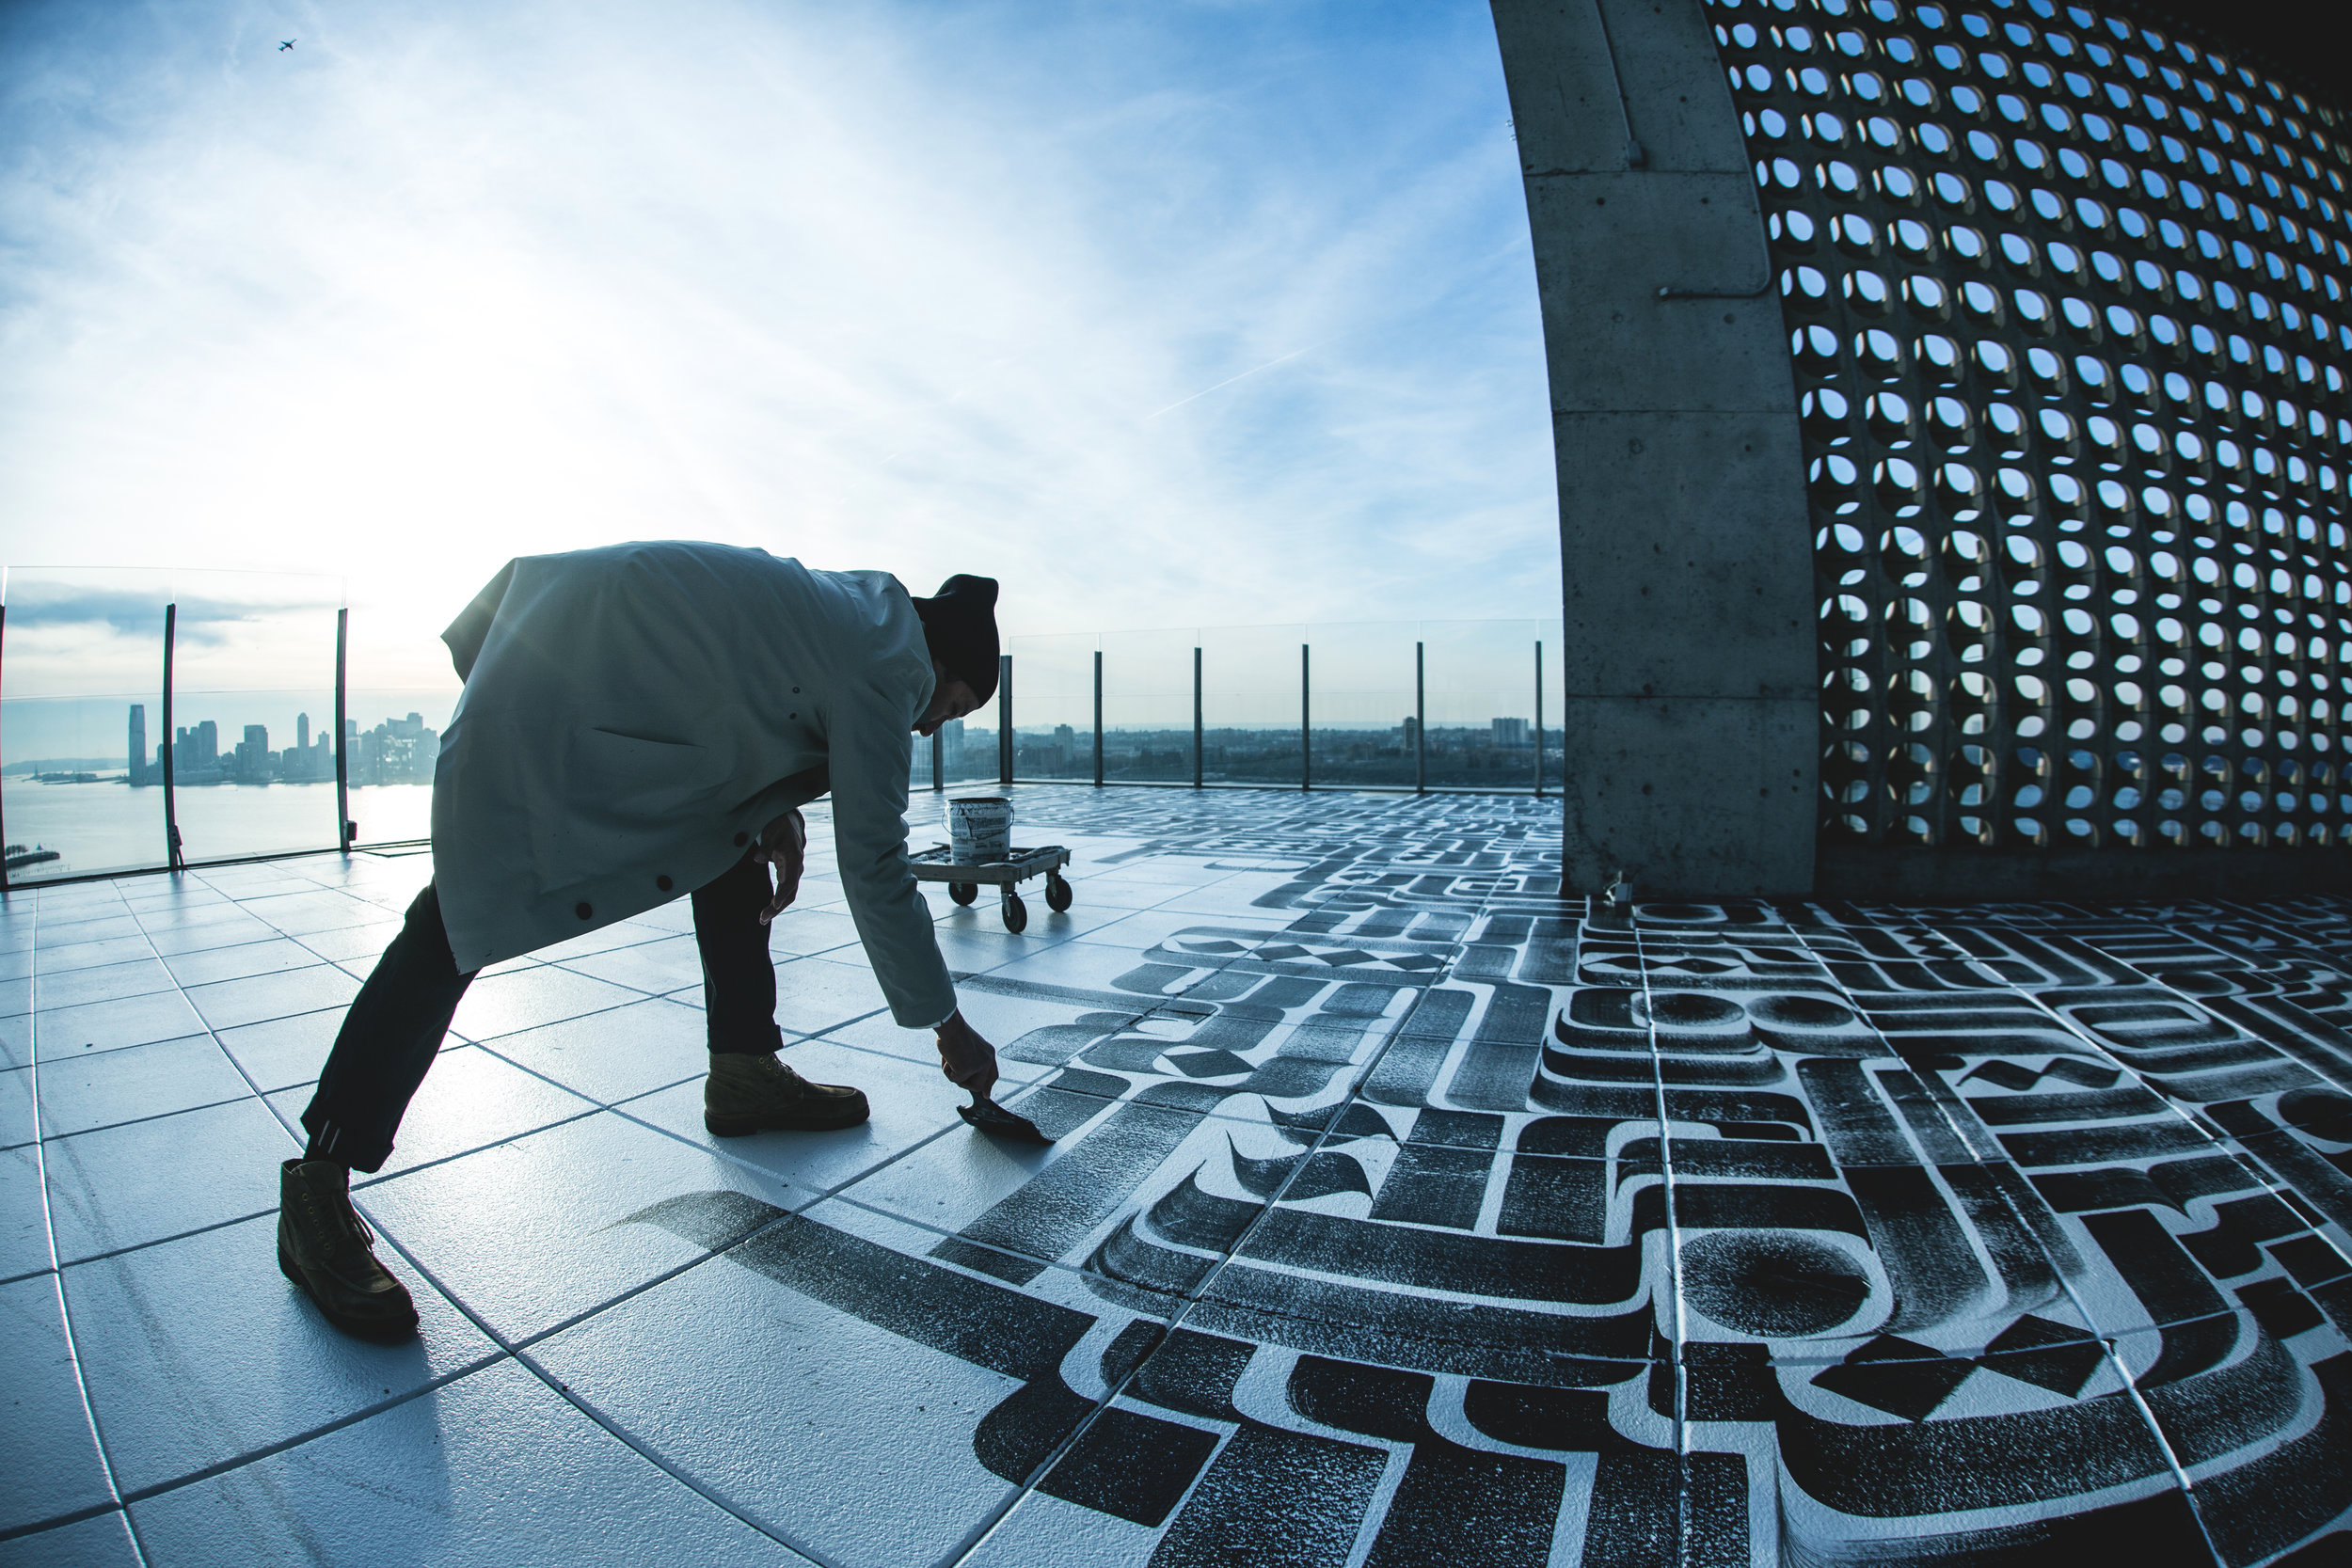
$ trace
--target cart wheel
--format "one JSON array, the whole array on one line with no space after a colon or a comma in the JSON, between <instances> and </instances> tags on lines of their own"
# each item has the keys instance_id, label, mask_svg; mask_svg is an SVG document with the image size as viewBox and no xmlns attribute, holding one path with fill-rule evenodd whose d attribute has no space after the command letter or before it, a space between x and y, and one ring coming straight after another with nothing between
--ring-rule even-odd
<instances>
[{"instance_id":1,"label":"cart wheel","mask_svg":"<svg viewBox=\"0 0 2352 1568\"><path fill-rule=\"evenodd\" d=\"M1057 912L1065 911L1071 907L1073 896L1072 888L1065 879L1057 872L1048 875L1046 889L1046 899L1049 909Z\"/></svg>"},{"instance_id":2,"label":"cart wheel","mask_svg":"<svg viewBox=\"0 0 2352 1568\"><path fill-rule=\"evenodd\" d=\"M1003 924L1007 930L1017 934L1025 929L1026 922L1025 906L1009 884L1004 891L1000 911Z\"/></svg>"},{"instance_id":3,"label":"cart wheel","mask_svg":"<svg viewBox=\"0 0 2352 1568\"><path fill-rule=\"evenodd\" d=\"M977 884L952 881L947 884L948 894L952 901L959 906L969 906L976 900L978 889Z\"/></svg>"}]
</instances>

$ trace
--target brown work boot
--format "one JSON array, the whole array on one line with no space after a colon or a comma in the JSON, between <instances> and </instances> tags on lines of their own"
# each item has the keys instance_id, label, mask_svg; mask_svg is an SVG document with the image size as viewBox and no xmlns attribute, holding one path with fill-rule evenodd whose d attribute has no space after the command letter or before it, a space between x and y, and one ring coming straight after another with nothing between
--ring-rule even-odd
<instances>
[{"instance_id":1,"label":"brown work boot","mask_svg":"<svg viewBox=\"0 0 2352 1568\"><path fill-rule=\"evenodd\" d=\"M419 1318L407 1289L380 1264L373 1253L373 1235L350 1203L347 1167L329 1162L289 1159L281 1164L281 1203L277 1243L279 1266L288 1278L303 1289L329 1322L347 1334L370 1339L398 1340L416 1333Z\"/></svg>"},{"instance_id":2,"label":"brown work boot","mask_svg":"<svg viewBox=\"0 0 2352 1568\"><path fill-rule=\"evenodd\" d=\"M805 1080L773 1053L713 1053L705 1087L706 1127L716 1137L740 1136L765 1130L829 1130L851 1127L866 1120L870 1112L865 1093L853 1086L816 1084Z\"/></svg>"}]
</instances>

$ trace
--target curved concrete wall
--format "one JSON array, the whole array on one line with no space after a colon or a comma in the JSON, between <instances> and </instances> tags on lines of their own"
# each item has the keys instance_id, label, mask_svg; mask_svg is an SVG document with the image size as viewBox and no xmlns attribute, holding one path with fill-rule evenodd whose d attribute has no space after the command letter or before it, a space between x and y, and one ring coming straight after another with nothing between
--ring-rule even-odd
<instances>
[{"instance_id":1,"label":"curved concrete wall","mask_svg":"<svg viewBox=\"0 0 2352 1568\"><path fill-rule=\"evenodd\" d=\"M2282 891L2341 880L2352 828L2345 682L2352 673L2352 549L2347 549L2352 156L2344 112L2141 19L2034 0L1598 0L1495 3L1520 142L1548 344L1559 465L1568 646L1567 885L1586 891L1622 866L1644 892L1702 895L1760 891L1932 898Z\"/></svg>"},{"instance_id":2,"label":"curved concrete wall","mask_svg":"<svg viewBox=\"0 0 2352 1568\"><path fill-rule=\"evenodd\" d=\"M1526 186L1547 347L1560 494L1565 612L1565 891L1595 892L1622 870L1643 896L1804 893L1813 875L1818 710L1810 551L1791 363L1748 157L1714 40L1696 0L1495 0L1494 9Z\"/></svg>"}]
</instances>

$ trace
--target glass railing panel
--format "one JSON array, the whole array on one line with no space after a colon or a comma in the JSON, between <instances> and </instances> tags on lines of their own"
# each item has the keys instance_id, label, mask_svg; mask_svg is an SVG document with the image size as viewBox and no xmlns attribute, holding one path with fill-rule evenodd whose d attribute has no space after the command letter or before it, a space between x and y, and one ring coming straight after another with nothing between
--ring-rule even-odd
<instances>
[{"instance_id":1,"label":"glass railing panel","mask_svg":"<svg viewBox=\"0 0 2352 1568\"><path fill-rule=\"evenodd\" d=\"M1100 639L1084 634L1025 637L1006 640L1005 651L1012 657L1014 675L1015 778L1025 780L1092 781L1093 664Z\"/></svg>"},{"instance_id":2,"label":"glass railing panel","mask_svg":"<svg viewBox=\"0 0 2352 1568\"><path fill-rule=\"evenodd\" d=\"M7 578L5 632L0 634L0 833L4 833L11 886L90 874L159 867L167 863L164 800L152 750L161 735L163 633L171 583L163 573L100 568L11 568Z\"/></svg>"},{"instance_id":3,"label":"glass railing panel","mask_svg":"<svg viewBox=\"0 0 2352 1568\"><path fill-rule=\"evenodd\" d=\"M1000 779L997 736L998 706L993 700L964 721L950 721L941 727L941 777L948 788L976 784L994 784ZM928 747L923 747L927 756L918 766L928 768Z\"/></svg>"},{"instance_id":4,"label":"glass railing panel","mask_svg":"<svg viewBox=\"0 0 2352 1568\"><path fill-rule=\"evenodd\" d=\"M17 882L163 863L161 654L164 605L178 602L179 816L185 858L193 863L330 847L337 841L332 736L335 585L328 579L218 573L18 572L10 592L0 711L0 800ZM1426 781L1430 786L1518 792L1535 785L1540 729L1543 784L1556 791L1565 772L1560 622L1366 623L1013 638L1017 776L1078 782L1092 778L1096 650L1102 651L1104 782L1189 784L1194 776L1194 648L1201 648L1204 782L1291 787L1299 781L1299 647L1311 648L1311 773L1317 787L1410 788L1415 781L1413 643L1426 645ZM349 812L362 846L429 839L432 775L459 690L446 686L355 685L348 693ZM947 788L993 785L999 774L993 702L943 735L940 777ZM932 747L911 746L912 787L932 787ZM140 735L136 767L130 736L135 709Z\"/></svg>"},{"instance_id":5,"label":"glass railing panel","mask_svg":"<svg viewBox=\"0 0 2352 1568\"><path fill-rule=\"evenodd\" d=\"M1203 770L1205 782L1296 787L1301 778L1301 645L1308 640L1305 626L1277 626L1203 628Z\"/></svg>"},{"instance_id":6,"label":"glass railing panel","mask_svg":"<svg viewBox=\"0 0 2352 1568\"><path fill-rule=\"evenodd\" d=\"M124 571L107 566L20 566L8 574L8 626L0 637L0 832L8 843L8 879L11 885L165 865L165 814L160 778L151 766L163 724L163 625L173 584L159 571Z\"/></svg>"},{"instance_id":7,"label":"glass railing panel","mask_svg":"<svg viewBox=\"0 0 2352 1568\"><path fill-rule=\"evenodd\" d=\"M1564 777L1565 756L1564 747L1565 705L1562 660L1564 630L1563 622L1556 620L1536 623L1542 644L1541 674L1542 678L1541 702L1543 762L1541 783L1546 794L1557 794Z\"/></svg>"},{"instance_id":8,"label":"glass railing panel","mask_svg":"<svg viewBox=\"0 0 2352 1568\"><path fill-rule=\"evenodd\" d=\"M1426 649L1426 781L1429 786L1504 790L1533 789L1536 756L1534 735L1535 647L1539 624L1532 621L1424 622L1421 639Z\"/></svg>"},{"instance_id":9,"label":"glass railing panel","mask_svg":"<svg viewBox=\"0 0 2352 1568\"><path fill-rule=\"evenodd\" d=\"M1194 777L1194 653L1199 635L1188 629L1105 632L1101 639L1104 673L1104 782L1190 784Z\"/></svg>"},{"instance_id":10,"label":"glass railing panel","mask_svg":"<svg viewBox=\"0 0 2352 1568\"><path fill-rule=\"evenodd\" d=\"M915 735L911 743L910 776L910 793L930 790L933 786L933 740Z\"/></svg>"},{"instance_id":11,"label":"glass railing panel","mask_svg":"<svg viewBox=\"0 0 2352 1568\"><path fill-rule=\"evenodd\" d=\"M183 860L190 863L337 847L333 742L336 626L342 584L330 577L179 570L171 575L177 610L174 689L174 793Z\"/></svg>"},{"instance_id":12,"label":"glass railing panel","mask_svg":"<svg viewBox=\"0 0 2352 1568\"><path fill-rule=\"evenodd\" d=\"M1413 666L1414 626L1401 623L1313 625L1303 635L1311 649L1312 784L1317 787L1411 787L1415 781L1410 730L1414 708Z\"/></svg>"},{"instance_id":13,"label":"glass railing panel","mask_svg":"<svg viewBox=\"0 0 2352 1568\"><path fill-rule=\"evenodd\" d=\"M442 735L446 732L459 694L454 688L371 687L352 689L346 697L346 752L348 760L350 817L358 824L356 842L364 846L429 839L432 784Z\"/></svg>"}]
</instances>

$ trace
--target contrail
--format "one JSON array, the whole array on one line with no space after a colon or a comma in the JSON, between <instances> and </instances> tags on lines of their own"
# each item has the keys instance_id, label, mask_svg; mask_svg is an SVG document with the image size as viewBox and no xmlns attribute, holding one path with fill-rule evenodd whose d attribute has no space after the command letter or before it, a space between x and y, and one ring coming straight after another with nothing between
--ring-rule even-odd
<instances>
[{"instance_id":1,"label":"contrail","mask_svg":"<svg viewBox=\"0 0 2352 1568\"><path fill-rule=\"evenodd\" d=\"M1144 417L1144 423L1210 393L1301 356L1322 344L1311 344L1245 371L1169 404Z\"/></svg>"}]
</instances>

